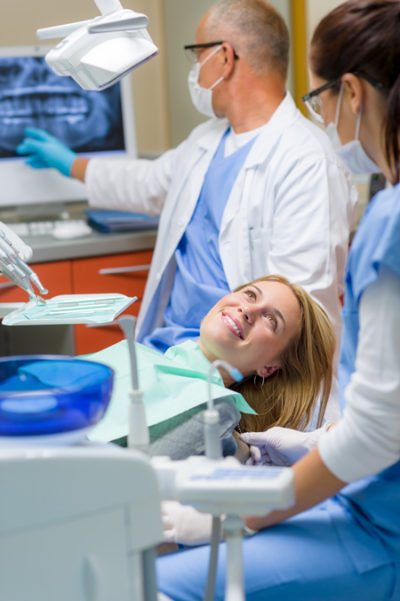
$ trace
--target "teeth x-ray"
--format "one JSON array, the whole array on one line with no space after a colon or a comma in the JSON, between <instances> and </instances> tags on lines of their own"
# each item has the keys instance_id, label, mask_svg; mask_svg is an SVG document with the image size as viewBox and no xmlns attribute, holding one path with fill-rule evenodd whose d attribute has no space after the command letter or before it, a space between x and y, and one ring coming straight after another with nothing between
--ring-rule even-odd
<instances>
[{"instance_id":1,"label":"teeth x-ray","mask_svg":"<svg viewBox=\"0 0 400 601\"><path fill-rule=\"evenodd\" d=\"M125 149L121 109L120 89L119 83L101 92L94 92L83 90L72 79L56 75L46 63L44 57L22 56L0 58L0 158L16 157L15 148L23 140L25 127L39 127L56 136L80 154L98 151L121 150Z\"/></svg>"}]
</instances>

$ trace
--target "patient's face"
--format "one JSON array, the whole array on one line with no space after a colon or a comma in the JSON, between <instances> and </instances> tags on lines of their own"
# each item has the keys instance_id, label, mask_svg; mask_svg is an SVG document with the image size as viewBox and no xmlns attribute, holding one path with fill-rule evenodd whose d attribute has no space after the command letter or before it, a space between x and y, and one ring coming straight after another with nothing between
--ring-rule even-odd
<instances>
[{"instance_id":1,"label":"patient's face","mask_svg":"<svg viewBox=\"0 0 400 601\"><path fill-rule=\"evenodd\" d=\"M244 377L257 373L261 376L267 377L280 366L280 355L300 326L301 313L297 298L289 287L279 282L269 281L261 281L225 296L213 307L202 321L200 331L200 347L209 360L223 359L241 371Z\"/></svg>"}]
</instances>

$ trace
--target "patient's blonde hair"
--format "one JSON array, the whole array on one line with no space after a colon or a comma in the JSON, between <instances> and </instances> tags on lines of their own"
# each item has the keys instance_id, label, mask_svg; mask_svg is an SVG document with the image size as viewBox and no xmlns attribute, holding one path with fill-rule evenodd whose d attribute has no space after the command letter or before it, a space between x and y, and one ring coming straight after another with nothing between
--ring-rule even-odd
<instances>
[{"instance_id":1,"label":"patient's blonde hair","mask_svg":"<svg viewBox=\"0 0 400 601\"><path fill-rule=\"evenodd\" d=\"M240 392L252 408L256 411L258 415L243 414L238 426L239 431L263 431L273 426L283 426L302 430L306 428L319 404L317 427L321 425L329 396L332 380L332 365L335 346L335 338L333 329L325 310L299 286L291 283L283 276L271 275L256 280L237 289L240 290L247 286L260 281L270 281L282 283L290 288L298 300L301 312L301 322L299 328L280 357L281 368L265 380L258 376L252 376L240 383L233 384L232 388Z\"/></svg>"}]
</instances>

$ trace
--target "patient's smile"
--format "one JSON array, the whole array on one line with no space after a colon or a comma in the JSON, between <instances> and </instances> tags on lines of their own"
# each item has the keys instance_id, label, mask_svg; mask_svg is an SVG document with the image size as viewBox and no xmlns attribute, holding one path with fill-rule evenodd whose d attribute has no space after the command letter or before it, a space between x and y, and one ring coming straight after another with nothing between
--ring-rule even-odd
<instances>
[{"instance_id":1,"label":"patient's smile","mask_svg":"<svg viewBox=\"0 0 400 601\"><path fill-rule=\"evenodd\" d=\"M222 319L226 324L229 329L238 337L241 339L244 339L242 329L239 322L226 313L222 312Z\"/></svg>"}]
</instances>

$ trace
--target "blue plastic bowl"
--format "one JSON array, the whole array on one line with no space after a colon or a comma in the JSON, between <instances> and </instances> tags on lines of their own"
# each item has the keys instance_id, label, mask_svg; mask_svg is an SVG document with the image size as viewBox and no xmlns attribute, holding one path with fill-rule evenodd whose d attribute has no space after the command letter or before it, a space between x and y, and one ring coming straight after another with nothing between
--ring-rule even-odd
<instances>
[{"instance_id":1,"label":"blue plastic bowl","mask_svg":"<svg viewBox=\"0 0 400 601\"><path fill-rule=\"evenodd\" d=\"M112 369L102 364L67 356L55 355L31 355L0 358L0 436L14 437L29 436L39 436L69 432L94 426L105 415L111 396L114 373Z\"/></svg>"}]
</instances>

